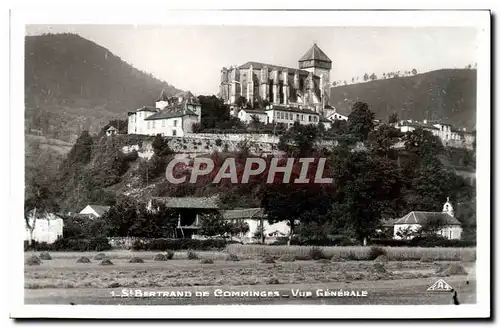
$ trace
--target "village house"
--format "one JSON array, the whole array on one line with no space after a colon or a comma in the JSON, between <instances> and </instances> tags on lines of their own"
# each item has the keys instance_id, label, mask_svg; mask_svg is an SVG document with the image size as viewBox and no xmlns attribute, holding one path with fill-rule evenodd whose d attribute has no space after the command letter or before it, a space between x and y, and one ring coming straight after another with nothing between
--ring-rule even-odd
<instances>
[{"instance_id":1,"label":"village house","mask_svg":"<svg viewBox=\"0 0 500 328\"><path fill-rule=\"evenodd\" d=\"M147 207L150 211L156 210L153 204L163 203L166 207L178 210L178 222L176 230L176 238L204 238L199 232L203 215L217 212L221 214L223 219L233 222L248 223L249 231L234 238L244 243L255 241L254 237L257 231L264 231L264 239L266 243L270 243L276 240L277 237L283 237L288 236L290 229L285 222L281 222L271 225L265 217L263 208L243 208L228 210L221 210L219 204L219 199L216 195L212 197L155 197L149 200Z\"/></svg>"},{"instance_id":2,"label":"village house","mask_svg":"<svg viewBox=\"0 0 500 328\"><path fill-rule=\"evenodd\" d=\"M193 124L201 122L201 105L195 97L189 91L179 93L173 97L168 97L162 89L160 97L156 100L155 107L144 106L132 112L128 112L128 134L158 135L167 136L177 136L181 137L188 133L193 133Z\"/></svg>"},{"instance_id":3,"label":"village house","mask_svg":"<svg viewBox=\"0 0 500 328\"><path fill-rule=\"evenodd\" d=\"M266 124L267 124L269 120L267 114L265 110L255 109L246 109L245 108L238 110L237 116L241 121L246 123L248 124L252 123L256 120L261 123Z\"/></svg>"},{"instance_id":4,"label":"village house","mask_svg":"<svg viewBox=\"0 0 500 328\"><path fill-rule=\"evenodd\" d=\"M472 148L475 138L475 133L466 131L466 129L459 130L455 128L450 124L439 122L428 122L426 119L422 122L410 120L402 120L399 122L395 123L395 127L404 133L413 131L419 128L430 132L434 135L440 138L444 146L459 147Z\"/></svg>"},{"instance_id":5,"label":"village house","mask_svg":"<svg viewBox=\"0 0 500 328\"><path fill-rule=\"evenodd\" d=\"M341 120L346 121L348 120L349 112L346 110L334 107L332 111L328 114L327 119L328 119L333 122L334 121Z\"/></svg>"},{"instance_id":6,"label":"village house","mask_svg":"<svg viewBox=\"0 0 500 328\"><path fill-rule=\"evenodd\" d=\"M116 135L118 131L114 126L110 126L106 131L106 136L111 136Z\"/></svg>"},{"instance_id":7,"label":"village house","mask_svg":"<svg viewBox=\"0 0 500 328\"><path fill-rule=\"evenodd\" d=\"M89 204L77 214L81 215L85 215L90 218L98 218L105 214L110 208L110 206L97 205L93 204Z\"/></svg>"},{"instance_id":8,"label":"village house","mask_svg":"<svg viewBox=\"0 0 500 328\"><path fill-rule=\"evenodd\" d=\"M53 213L47 213L39 217L35 218L33 215L33 210L28 215L28 225L25 221L25 239L23 240L29 241L30 239L39 242L52 243L63 236L63 229L64 223L62 218L60 215Z\"/></svg>"},{"instance_id":9,"label":"village house","mask_svg":"<svg viewBox=\"0 0 500 328\"><path fill-rule=\"evenodd\" d=\"M302 125L307 125L309 124L318 125L320 120L320 114L312 110L305 108L300 107L298 108L288 106L276 105L271 105L266 108L265 112L268 114L268 123L280 123L284 124L288 128L293 126L294 122L298 122Z\"/></svg>"},{"instance_id":10,"label":"village house","mask_svg":"<svg viewBox=\"0 0 500 328\"><path fill-rule=\"evenodd\" d=\"M433 212L413 211L394 222L394 239L403 239L400 235L402 232L411 230L412 232L416 232L430 224L436 225L437 229L436 233L448 239L461 239L462 229L461 224L454 216L454 212L453 207L448 198L446 202L443 206L442 212ZM411 239L412 235L407 237Z\"/></svg>"}]
</instances>

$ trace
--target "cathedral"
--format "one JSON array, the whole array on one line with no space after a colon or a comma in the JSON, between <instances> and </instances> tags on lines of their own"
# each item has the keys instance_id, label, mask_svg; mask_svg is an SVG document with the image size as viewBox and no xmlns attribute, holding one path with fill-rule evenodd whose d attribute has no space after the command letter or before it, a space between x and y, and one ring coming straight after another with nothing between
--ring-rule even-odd
<instances>
[{"instance_id":1,"label":"cathedral","mask_svg":"<svg viewBox=\"0 0 500 328\"><path fill-rule=\"evenodd\" d=\"M323 115L328 103L330 72L333 63L324 52L315 44L298 60L298 69L250 61L238 67L222 68L219 94L226 104L234 105L240 97L244 97L251 108L263 107L267 104L289 107L309 108Z\"/></svg>"}]
</instances>

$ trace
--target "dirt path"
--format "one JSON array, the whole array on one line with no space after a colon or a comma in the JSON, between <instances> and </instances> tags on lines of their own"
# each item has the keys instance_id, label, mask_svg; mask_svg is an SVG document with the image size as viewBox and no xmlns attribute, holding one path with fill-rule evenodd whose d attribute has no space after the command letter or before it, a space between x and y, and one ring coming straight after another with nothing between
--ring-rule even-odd
<instances>
[{"instance_id":1,"label":"dirt path","mask_svg":"<svg viewBox=\"0 0 500 328\"><path fill-rule=\"evenodd\" d=\"M173 297L169 296L153 297L121 297L123 290L131 291L129 288L110 288L96 289L92 288L44 289L25 289L25 304L66 304L135 305L200 305L233 304L342 304L414 305L419 304L425 305L438 304L448 305L453 304L451 292L430 292L426 290L440 278L434 277L429 278L394 280L364 281L306 284L274 285L230 286L201 286L158 288L140 288L141 292L191 292L191 297ZM476 280L470 280L465 276L451 276L443 279L457 291L460 304L470 304L476 302ZM218 294L225 292L269 292L272 296L264 297L253 296L239 297L223 297ZM321 290L357 292L359 296L339 297L318 296L316 292ZM201 293L205 292L209 296L203 297L197 297L196 292ZM302 291L301 295L293 295L298 290ZM361 296L362 291L366 291L367 296ZM306 297L307 292L312 294Z\"/></svg>"}]
</instances>

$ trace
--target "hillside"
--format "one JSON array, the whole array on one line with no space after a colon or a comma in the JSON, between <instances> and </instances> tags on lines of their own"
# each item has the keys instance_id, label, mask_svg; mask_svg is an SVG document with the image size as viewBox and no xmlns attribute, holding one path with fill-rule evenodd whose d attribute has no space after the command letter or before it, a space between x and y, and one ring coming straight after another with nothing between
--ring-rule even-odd
<instances>
[{"instance_id":1,"label":"hillside","mask_svg":"<svg viewBox=\"0 0 500 328\"><path fill-rule=\"evenodd\" d=\"M67 141L74 141L81 131L86 130L95 133L112 118L124 118L127 111L147 104L151 105L164 88L169 96L181 91L164 82L131 66L105 48L74 34L49 34L37 36L27 36L25 40L25 88L26 128L42 130L45 136Z\"/></svg>"},{"instance_id":2,"label":"hillside","mask_svg":"<svg viewBox=\"0 0 500 328\"><path fill-rule=\"evenodd\" d=\"M335 107L347 109L356 101L366 102L375 113L377 118L386 121L389 115L396 112L400 119L426 120L444 120L459 128L465 127L469 130L474 130L476 126L476 70L462 69L444 69L407 77L400 77L330 88L330 104Z\"/></svg>"}]
</instances>

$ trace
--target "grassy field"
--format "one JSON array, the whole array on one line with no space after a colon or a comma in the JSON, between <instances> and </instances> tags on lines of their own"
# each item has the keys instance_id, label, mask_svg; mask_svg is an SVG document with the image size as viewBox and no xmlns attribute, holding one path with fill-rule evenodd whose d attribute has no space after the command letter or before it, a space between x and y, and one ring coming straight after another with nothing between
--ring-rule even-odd
<instances>
[{"instance_id":1,"label":"grassy field","mask_svg":"<svg viewBox=\"0 0 500 328\"><path fill-rule=\"evenodd\" d=\"M467 261L465 262L475 261L476 257L476 248L442 248L436 247L432 248L414 247L382 247L387 253L388 261L418 261L424 256L436 261ZM227 246L226 251L233 254L240 256L254 257L268 255L278 257L285 255L296 256L307 256L313 247L307 246L276 246L248 245L232 244ZM337 256L346 260L369 260L370 247L356 246L349 246L347 247L319 247L327 257Z\"/></svg>"},{"instance_id":2,"label":"grassy field","mask_svg":"<svg viewBox=\"0 0 500 328\"><path fill-rule=\"evenodd\" d=\"M274 263L262 263L260 254L248 252L241 256L239 261L226 261L227 252L197 252L199 259L189 260L186 252L176 252L173 259L165 261L154 261L155 252L109 251L104 254L112 261L113 265L100 265L101 261L92 259L98 253L51 252L52 260L42 260L41 265L25 266L25 299L27 303L38 303L61 304L67 301L82 304L274 304L310 303L329 304L397 304L398 296L402 304L448 304L450 297L438 296L426 292L426 288L443 276L437 270L448 265L451 261L428 262L422 263L418 261L390 261L381 265L372 261L347 261L335 262L331 260L314 261L310 260L287 262L278 260ZM283 297L273 298L225 298L209 297L203 300L192 298L176 299L156 298L114 298L110 296L112 291L118 293L124 289L138 289L150 290L205 290L212 291L217 288L232 290L257 290L261 289L282 291ZM329 298L313 297L305 299L290 296L291 288L309 289L322 288L366 288L372 297L364 298ZM460 262L467 272L465 275L443 277L448 282L453 280L455 287L460 286L461 297L469 302L475 302L475 289L474 262ZM131 257L140 257L145 263L128 263ZM81 256L87 256L92 263L76 263ZM213 264L203 264L200 259L211 259ZM39 253L25 252L26 258ZM227 251L238 253L234 248ZM277 250L282 248L268 247Z\"/></svg>"}]
</instances>

